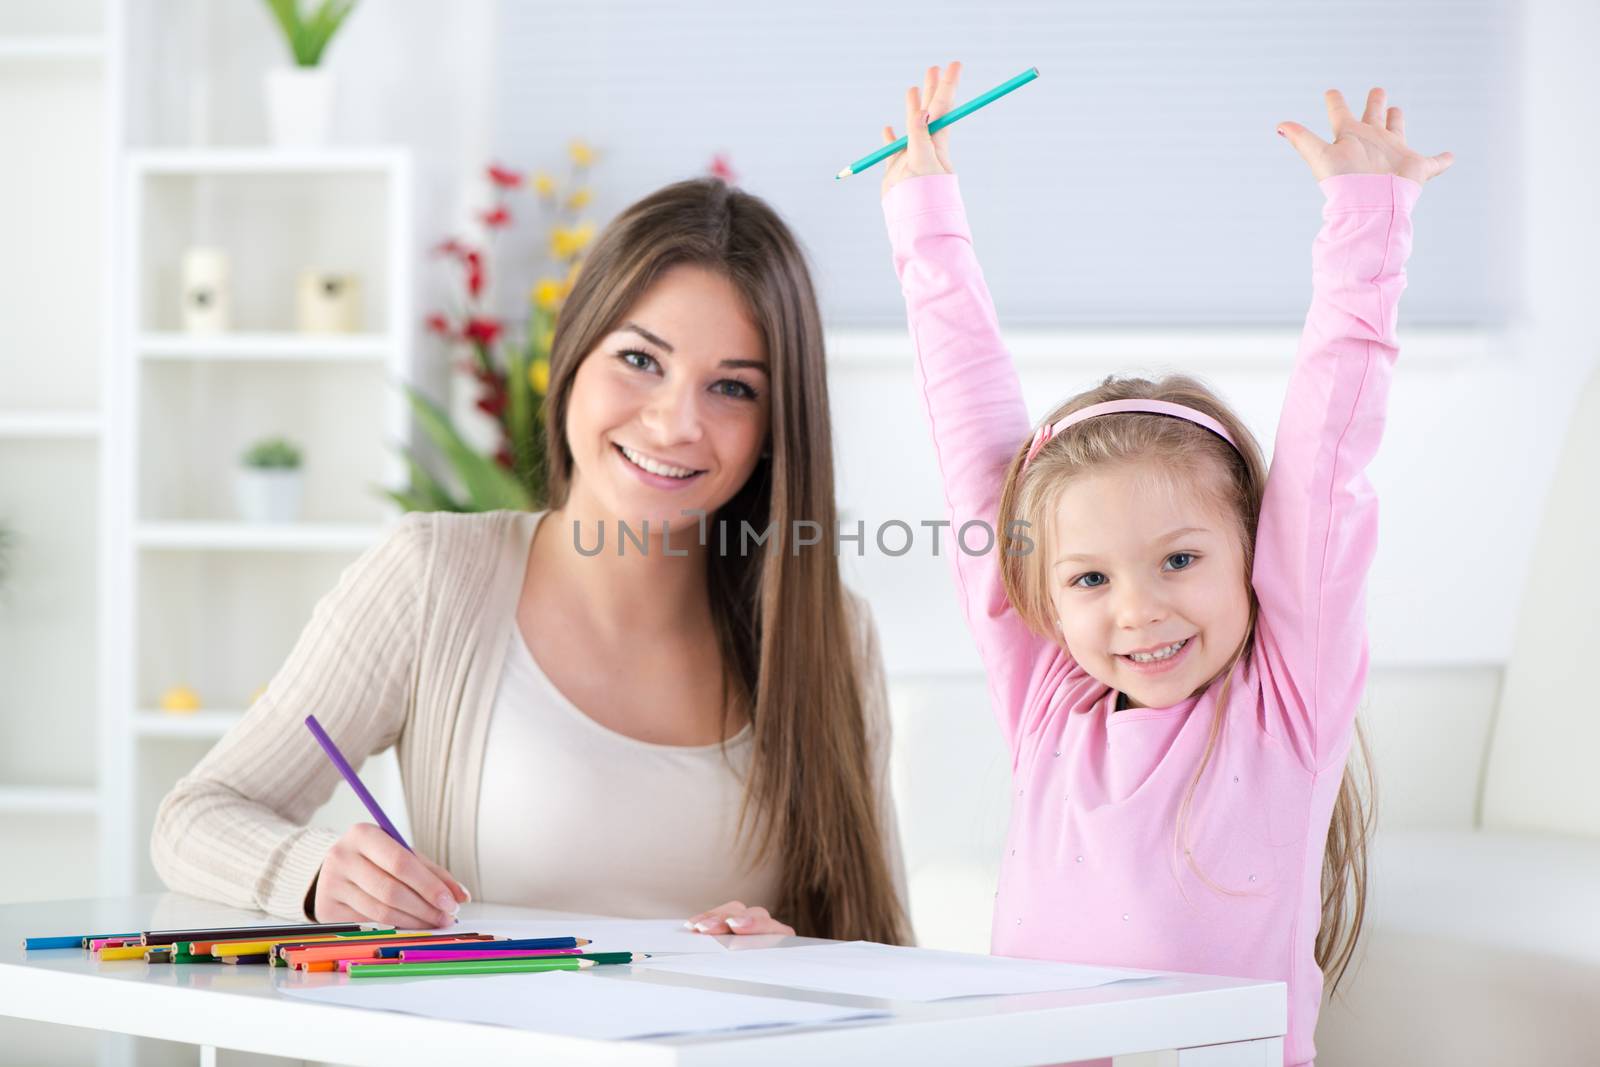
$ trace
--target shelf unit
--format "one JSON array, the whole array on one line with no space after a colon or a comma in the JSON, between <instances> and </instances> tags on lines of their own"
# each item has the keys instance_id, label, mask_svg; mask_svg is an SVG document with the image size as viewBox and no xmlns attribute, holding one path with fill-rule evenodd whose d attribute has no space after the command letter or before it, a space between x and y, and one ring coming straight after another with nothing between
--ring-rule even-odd
<instances>
[{"instance_id":1,"label":"shelf unit","mask_svg":"<svg viewBox=\"0 0 1600 1067\"><path fill-rule=\"evenodd\" d=\"M412 380L413 177L411 156L403 149L180 148L129 152L123 170L118 298L112 369L119 401L108 415L105 434L114 455L105 613L122 644L108 646L103 729L105 749L106 893L154 890L144 856L155 805L179 774L242 717L250 699L286 656L314 604L348 563L382 537L395 511L375 490L405 480L400 448L410 443L409 409L400 385ZM228 492L237 455L251 439L282 434L305 450L305 515L299 522L253 523L236 519ZM185 334L178 323L177 260L188 243L222 247L233 261L234 331L214 334ZM306 266L349 271L363 280L366 323L354 334L302 334L292 328L292 279ZM159 710L161 692L179 684L197 689L205 707L189 714Z\"/></svg>"},{"instance_id":2,"label":"shelf unit","mask_svg":"<svg viewBox=\"0 0 1600 1067\"><path fill-rule=\"evenodd\" d=\"M13 572L0 599L0 667L8 681L0 706L0 818L16 878L4 886L4 894L88 893L100 882L93 867L104 832L95 743L104 691L96 666L106 640L97 595L104 516L103 374L110 332L105 309L111 289L115 164L123 136L123 14L119 0L90 0L9 13L0 29L0 137L28 149L9 162L0 185L0 228L17 254L1 268L0 286L20 298L0 323L0 518L16 531ZM62 742L75 746L79 760L58 759Z\"/></svg>"}]
</instances>

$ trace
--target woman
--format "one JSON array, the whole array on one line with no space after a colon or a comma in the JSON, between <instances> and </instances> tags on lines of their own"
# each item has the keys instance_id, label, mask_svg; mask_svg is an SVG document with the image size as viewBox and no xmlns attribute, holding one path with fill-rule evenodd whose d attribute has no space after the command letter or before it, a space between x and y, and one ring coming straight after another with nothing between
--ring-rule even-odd
<instances>
[{"instance_id":1,"label":"woman","mask_svg":"<svg viewBox=\"0 0 1600 1067\"><path fill-rule=\"evenodd\" d=\"M342 576L257 704L162 802L151 843L157 869L172 888L278 914L428 927L446 923L471 890L482 899L570 911L661 917L730 901L691 920L704 933L790 933L896 942L908 939L901 863L888 780L888 717L877 641L866 607L843 590L830 537L805 548L786 539L796 522L837 529L821 321L803 253L784 223L761 200L708 179L674 184L631 206L601 234L564 308L553 345L548 410L549 513L414 514ZM342 834L303 825L338 782L302 722L314 711L345 753L358 757L397 746L417 855L364 823Z\"/></svg>"}]
</instances>

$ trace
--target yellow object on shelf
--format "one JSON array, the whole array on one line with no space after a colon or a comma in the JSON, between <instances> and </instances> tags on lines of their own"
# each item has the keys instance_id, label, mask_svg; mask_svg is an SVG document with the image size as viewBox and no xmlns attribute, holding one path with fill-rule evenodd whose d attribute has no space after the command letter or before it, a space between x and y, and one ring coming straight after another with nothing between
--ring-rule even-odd
<instances>
[{"instance_id":1,"label":"yellow object on shelf","mask_svg":"<svg viewBox=\"0 0 1600 1067\"><path fill-rule=\"evenodd\" d=\"M200 695L193 689L186 686L177 686L167 690L161 697L160 706L165 712L182 714L193 713L202 707Z\"/></svg>"}]
</instances>

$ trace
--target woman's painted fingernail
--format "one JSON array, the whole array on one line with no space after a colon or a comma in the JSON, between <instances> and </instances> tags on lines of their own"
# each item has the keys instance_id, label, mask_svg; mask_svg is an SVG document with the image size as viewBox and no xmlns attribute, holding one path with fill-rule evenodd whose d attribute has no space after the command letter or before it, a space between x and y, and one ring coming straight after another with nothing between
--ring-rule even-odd
<instances>
[{"instance_id":1,"label":"woman's painted fingernail","mask_svg":"<svg viewBox=\"0 0 1600 1067\"><path fill-rule=\"evenodd\" d=\"M1279 136L1285 136L1284 131L1280 126L1276 131Z\"/></svg>"},{"instance_id":2,"label":"woman's painted fingernail","mask_svg":"<svg viewBox=\"0 0 1600 1067\"><path fill-rule=\"evenodd\" d=\"M693 925L696 932L703 933L709 932L712 924L708 922L697 922Z\"/></svg>"},{"instance_id":3,"label":"woman's painted fingernail","mask_svg":"<svg viewBox=\"0 0 1600 1067\"><path fill-rule=\"evenodd\" d=\"M458 911L459 905L452 895L447 892L442 892L436 899L436 903L442 911L448 915L453 915Z\"/></svg>"},{"instance_id":4,"label":"woman's painted fingernail","mask_svg":"<svg viewBox=\"0 0 1600 1067\"><path fill-rule=\"evenodd\" d=\"M726 920L727 925L731 928L737 929L741 929L748 925L750 921L747 917L731 917Z\"/></svg>"},{"instance_id":5,"label":"woman's painted fingernail","mask_svg":"<svg viewBox=\"0 0 1600 1067\"><path fill-rule=\"evenodd\" d=\"M683 929L694 931L696 925L695 921L691 919L692 920L685 920L682 925Z\"/></svg>"}]
</instances>

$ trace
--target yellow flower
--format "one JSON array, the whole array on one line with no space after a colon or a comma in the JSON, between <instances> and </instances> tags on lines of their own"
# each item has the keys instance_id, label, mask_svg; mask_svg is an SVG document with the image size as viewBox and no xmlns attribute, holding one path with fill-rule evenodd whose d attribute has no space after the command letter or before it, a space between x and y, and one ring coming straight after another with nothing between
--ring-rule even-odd
<instances>
[{"instance_id":1,"label":"yellow flower","mask_svg":"<svg viewBox=\"0 0 1600 1067\"><path fill-rule=\"evenodd\" d=\"M541 310L554 310L565 295L565 287L562 282L551 278L543 278L536 284L533 294L533 301Z\"/></svg>"},{"instance_id":2,"label":"yellow flower","mask_svg":"<svg viewBox=\"0 0 1600 1067\"><path fill-rule=\"evenodd\" d=\"M587 167L593 164L595 157L594 151L587 143L580 139L573 139L569 145L569 152L572 162L579 167Z\"/></svg>"},{"instance_id":3,"label":"yellow flower","mask_svg":"<svg viewBox=\"0 0 1600 1067\"><path fill-rule=\"evenodd\" d=\"M577 255L585 249L594 237L595 229L593 223L587 223L575 228L556 227L551 231L550 252L554 259L563 260Z\"/></svg>"},{"instance_id":4,"label":"yellow flower","mask_svg":"<svg viewBox=\"0 0 1600 1067\"><path fill-rule=\"evenodd\" d=\"M548 172L541 170L532 174L531 184L536 193L541 197L546 198L553 197L556 190L556 184L554 179Z\"/></svg>"},{"instance_id":5,"label":"yellow flower","mask_svg":"<svg viewBox=\"0 0 1600 1067\"><path fill-rule=\"evenodd\" d=\"M568 196L567 206L570 210L580 211L592 201L592 191L587 187L581 187Z\"/></svg>"},{"instance_id":6,"label":"yellow flower","mask_svg":"<svg viewBox=\"0 0 1600 1067\"><path fill-rule=\"evenodd\" d=\"M550 369L548 360L541 359L531 362L529 369L529 377L530 383L535 393L542 396L548 392Z\"/></svg>"}]
</instances>

